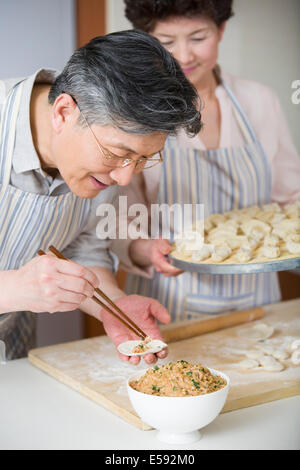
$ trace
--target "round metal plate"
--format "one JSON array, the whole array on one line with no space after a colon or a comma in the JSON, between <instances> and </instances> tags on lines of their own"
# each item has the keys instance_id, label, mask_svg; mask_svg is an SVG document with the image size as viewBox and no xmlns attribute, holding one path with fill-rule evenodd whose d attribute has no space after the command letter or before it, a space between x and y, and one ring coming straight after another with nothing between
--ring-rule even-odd
<instances>
[{"instance_id":1,"label":"round metal plate","mask_svg":"<svg viewBox=\"0 0 300 470\"><path fill-rule=\"evenodd\" d=\"M267 261L259 263L237 264L209 264L184 261L169 255L168 260L172 265L184 271L195 272L206 274L244 274L279 271L292 270L300 267L300 257L280 260Z\"/></svg>"}]
</instances>

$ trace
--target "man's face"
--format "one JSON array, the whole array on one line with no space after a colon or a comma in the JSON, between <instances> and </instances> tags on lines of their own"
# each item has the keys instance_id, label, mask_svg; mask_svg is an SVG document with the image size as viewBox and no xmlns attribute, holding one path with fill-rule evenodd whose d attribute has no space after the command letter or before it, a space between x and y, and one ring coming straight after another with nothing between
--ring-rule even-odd
<instances>
[{"instance_id":1,"label":"man's face","mask_svg":"<svg viewBox=\"0 0 300 470\"><path fill-rule=\"evenodd\" d=\"M125 167L112 168L107 166L111 161L104 159L97 142L99 142L105 154L137 160L143 157L152 157L163 148L167 135L161 132L156 132L148 135L130 134L116 128L96 125L91 125L92 133L88 127L82 127L77 124L80 112L70 96L65 94L58 97L53 106L53 114L52 119L53 131L51 147L51 162L59 171L62 177L73 193L82 198L93 198L101 191L112 185L117 184L123 186L128 185L133 175L140 170L136 170L134 162Z\"/></svg>"}]
</instances>

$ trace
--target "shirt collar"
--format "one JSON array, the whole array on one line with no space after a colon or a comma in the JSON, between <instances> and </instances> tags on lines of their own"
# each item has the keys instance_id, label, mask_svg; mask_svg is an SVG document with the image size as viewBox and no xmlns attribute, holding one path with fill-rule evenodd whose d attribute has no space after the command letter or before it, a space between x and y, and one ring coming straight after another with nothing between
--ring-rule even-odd
<instances>
[{"instance_id":1,"label":"shirt collar","mask_svg":"<svg viewBox=\"0 0 300 470\"><path fill-rule=\"evenodd\" d=\"M32 90L35 83L46 83L53 84L59 72L49 69L38 69L35 73L24 80L24 87L21 99L20 108L17 123L15 146L12 164L13 168L16 173L22 173L34 170L39 170L44 177L45 175L41 168L41 164L37 153L33 143L30 122L30 103Z\"/></svg>"}]
</instances>

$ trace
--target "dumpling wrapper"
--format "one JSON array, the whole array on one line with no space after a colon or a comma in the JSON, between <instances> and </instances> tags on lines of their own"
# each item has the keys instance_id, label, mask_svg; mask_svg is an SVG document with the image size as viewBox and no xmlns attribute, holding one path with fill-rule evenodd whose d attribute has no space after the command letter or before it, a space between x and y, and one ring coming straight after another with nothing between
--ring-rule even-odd
<instances>
[{"instance_id":1,"label":"dumpling wrapper","mask_svg":"<svg viewBox=\"0 0 300 470\"><path fill-rule=\"evenodd\" d=\"M143 341L141 340L133 340L124 342L120 344L119 344L117 348L120 353L125 355L128 356L140 356L148 354L160 352L163 349L167 347L167 344L162 341L157 339L154 339L148 343L147 346L147 350L144 351L139 353L134 353L133 350Z\"/></svg>"},{"instance_id":2,"label":"dumpling wrapper","mask_svg":"<svg viewBox=\"0 0 300 470\"><path fill-rule=\"evenodd\" d=\"M265 355L259 350L250 350L252 351L247 351L246 354L247 358L250 359L260 362L261 359L265 357Z\"/></svg>"},{"instance_id":3,"label":"dumpling wrapper","mask_svg":"<svg viewBox=\"0 0 300 470\"><path fill-rule=\"evenodd\" d=\"M269 338L274 332L274 328L271 326L267 325L263 323L259 323L249 328L245 328L237 332L238 335L245 338L260 341L258 340L263 340Z\"/></svg>"}]
</instances>

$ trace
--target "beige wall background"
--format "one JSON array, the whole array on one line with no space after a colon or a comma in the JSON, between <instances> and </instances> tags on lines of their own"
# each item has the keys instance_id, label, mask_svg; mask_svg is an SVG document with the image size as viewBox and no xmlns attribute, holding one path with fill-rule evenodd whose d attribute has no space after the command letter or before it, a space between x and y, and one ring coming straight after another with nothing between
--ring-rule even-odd
<instances>
[{"instance_id":1,"label":"beige wall background","mask_svg":"<svg viewBox=\"0 0 300 470\"><path fill-rule=\"evenodd\" d=\"M235 0L234 5L235 16L228 21L227 29L220 47L219 64L228 72L242 77L259 81L273 88L279 97L281 104L287 118L294 143L300 154L300 104L293 104L291 99L293 91L292 82L300 79L300 0ZM124 5L123 0L107 0L107 32L130 29L131 25L124 16Z\"/></svg>"}]
</instances>

